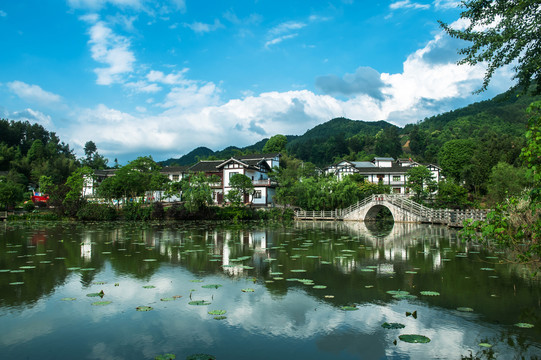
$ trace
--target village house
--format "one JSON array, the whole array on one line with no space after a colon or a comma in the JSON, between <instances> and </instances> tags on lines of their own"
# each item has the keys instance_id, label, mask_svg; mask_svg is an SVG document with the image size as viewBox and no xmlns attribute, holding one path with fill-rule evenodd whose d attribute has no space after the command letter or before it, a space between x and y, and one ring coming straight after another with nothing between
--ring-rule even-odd
<instances>
[{"instance_id":1,"label":"village house","mask_svg":"<svg viewBox=\"0 0 541 360\"><path fill-rule=\"evenodd\" d=\"M392 192L396 194L406 194L410 192L407 186L407 171L413 167L422 165L427 167L432 173L433 179L437 182L443 179L441 172L441 168L433 164L420 164L410 159L396 159L388 157L376 157L371 161L363 161L359 162L343 160L324 169L324 174L332 174L336 176L341 180L347 175L358 174L362 176L367 181L376 184L380 183L388 185L392 188Z\"/></svg>"},{"instance_id":2,"label":"village house","mask_svg":"<svg viewBox=\"0 0 541 360\"><path fill-rule=\"evenodd\" d=\"M252 194L249 194L243 199L245 203L250 203L256 206L268 206L274 203L273 199L276 193L277 184L269 178L269 172L274 168L279 166L280 153L274 153L272 154L264 154L248 155L233 157L221 163L217 167L222 173L222 188L224 197L231 190L229 179L236 174L241 174L245 175L251 180L254 187Z\"/></svg>"}]
</instances>

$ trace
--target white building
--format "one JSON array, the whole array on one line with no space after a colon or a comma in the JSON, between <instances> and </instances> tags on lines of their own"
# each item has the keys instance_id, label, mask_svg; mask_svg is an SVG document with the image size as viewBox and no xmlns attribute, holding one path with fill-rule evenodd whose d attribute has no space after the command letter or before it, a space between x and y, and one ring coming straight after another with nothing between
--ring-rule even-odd
<instances>
[{"instance_id":1,"label":"white building","mask_svg":"<svg viewBox=\"0 0 541 360\"><path fill-rule=\"evenodd\" d=\"M358 174L364 177L366 181L376 184L380 183L390 186L394 194L407 194L409 190L406 185L407 181L407 171L413 167L422 165L427 167L432 173L433 179L437 182L443 179L441 172L441 168L433 164L420 164L410 159L399 159L395 161L393 158L377 157L370 162L366 161L360 162L347 161L345 160L330 166L324 169L324 173L336 175L341 181L346 175Z\"/></svg>"}]
</instances>

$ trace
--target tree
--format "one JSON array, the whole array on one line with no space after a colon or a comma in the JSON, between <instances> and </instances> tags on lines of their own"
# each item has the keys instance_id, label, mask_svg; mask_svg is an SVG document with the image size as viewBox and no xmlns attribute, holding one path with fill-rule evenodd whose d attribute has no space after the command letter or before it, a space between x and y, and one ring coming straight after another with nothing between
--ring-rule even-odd
<instances>
[{"instance_id":1,"label":"tree","mask_svg":"<svg viewBox=\"0 0 541 360\"><path fill-rule=\"evenodd\" d=\"M414 200L420 203L427 198L430 194L436 190L437 183L433 179L433 174L427 167L423 166L417 166L413 167L406 172L407 180L407 185L414 194Z\"/></svg>"},{"instance_id":2,"label":"tree","mask_svg":"<svg viewBox=\"0 0 541 360\"><path fill-rule=\"evenodd\" d=\"M24 193L24 188L22 185L9 181L0 179L0 205L2 205L6 208L13 206L18 202L22 201Z\"/></svg>"},{"instance_id":3,"label":"tree","mask_svg":"<svg viewBox=\"0 0 541 360\"><path fill-rule=\"evenodd\" d=\"M287 142L287 138L283 135L279 134L273 136L267 141L262 149L263 153L273 153L284 152L286 148Z\"/></svg>"},{"instance_id":4,"label":"tree","mask_svg":"<svg viewBox=\"0 0 541 360\"><path fill-rule=\"evenodd\" d=\"M440 181L438 184L438 190L436 196L435 203L438 208L451 209L462 209L471 205L468 200L468 194L467 190L452 180L445 181Z\"/></svg>"},{"instance_id":5,"label":"tree","mask_svg":"<svg viewBox=\"0 0 541 360\"><path fill-rule=\"evenodd\" d=\"M467 164L469 164L474 153L476 145L472 140L466 139L461 139L459 140L452 140L445 143L438 154L439 163L446 176L459 182L463 179L463 171Z\"/></svg>"},{"instance_id":6,"label":"tree","mask_svg":"<svg viewBox=\"0 0 541 360\"><path fill-rule=\"evenodd\" d=\"M461 13L460 18L468 21L468 25L464 30L456 29L440 21L441 27L452 37L468 41L471 45L460 50L459 54L465 56L457 63L474 65L483 62L488 64L482 87L479 91L485 91L495 71L502 66L516 62L514 78L518 80L516 87L527 93L532 82L535 86L533 90L536 94L541 93L541 44L539 40L541 31L541 7L538 0L499 0L495 1L479 0L466 0L461 3L466 10Z\"/></svg>"},{"instance_id":7,"label":"tree","mask_svg":"<svg viewBox=\"0 0 541 360\"><path fill-rule=\"evenodd\" d=\"M243 174L234 174L229 180L229 186L232 188L227 195L228 196L228 200L235 204L240 204L244 198L248 195L252 193L254 189L253 183L249 177Z\"/></svg>"},{"instance_id":8,"label":"tree","mask_svg":"<svg viewBox=\"0 0 541 360\"><path fill-rule=\"evenodd\" d=\"M538 101L531 104L526 112L530 115L528 125L528 129L525 135L527 143L525 147L523 148L520 156L523 160L528 168L527 173L533 186L530 196L533 204L537 202L538 206L541 202L541 126L541 101Z\"/></svg>"},{"instance_id":9,"label":"tree","mask_svg":"<svg viewBox=\"0 0 541 360\"><path fill-rule=\"evenodd\" d=\"M89 141L85 143L84 151L85 153L85 158L81 160L82 164L96 170L106 169L107 167L108 160L103 156L97 152L97 146L93 141Z\"/></svg>"},{"instance_id":10,"label":"tree","mask_svg":"<svg viewBox=\"0 0 541 360\"><path fill-rule=\"evenodd\" d=\"M527 186L526 169L522 168L516 168L504 162L500 162L495 166L493 167L489 178L488 189L488 196L492 202L496 203L504 201L511 196L518 196Z\"/></svg>"},{"instance_id":11,"label":"tree","mask_svg":"<svg viewBox=\"0 0 541 360\"><path fill-rule=\"evenodd\" d=\"M187 211L193 214L212 204L212 189L209 184L219 181L215 176L207 177L201 171L200 173L194 174L187 179L182 180L182 198L185 203L185 207Z\"/></svg>"}]
</instances>

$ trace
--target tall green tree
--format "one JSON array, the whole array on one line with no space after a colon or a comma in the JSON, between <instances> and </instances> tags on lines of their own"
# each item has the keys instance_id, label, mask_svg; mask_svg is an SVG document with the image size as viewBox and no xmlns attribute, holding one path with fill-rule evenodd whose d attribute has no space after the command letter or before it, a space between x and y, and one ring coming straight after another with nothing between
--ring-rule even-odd
<instances>
[{"instance_id":1,"label":"tall green tree","mask_svg":"<svg viewBox=\"0 0 541 360\"><path fill-rule=\"evenodd\" d=\"M279 134L273 136L267 141L262 149L263 153L276 153L280 152L281 153L285 152L286 147L287 143L287 139L286 136Z\"/></svg>"},{"instance_id":2,"label":"tall green tree","mask_svg":"<svg viewBox=\"0 0 541 360\"><path fill-rule=\"evenodd\" d=\"M107 167L108 160L103 156L97 152L97 146L93 141L89 141L85 143L84 149L85 157L81 160L82 166L87 166L93 169L98 170L106 169Z\"/></svg>"},{"instance_id":3,"label":"tall green tree","mask_svg":"<svg viewBox=\"0 0 541 360\"><path fill-rule=\"evenodd\" d=\"M437 187L437 183L433 178L433 174L427 167L423 166L417 166L413 167L406 172L407 180L407 187L415 194L413 199L417 202L421 203L429 197L431 193L435 191Z\"/></svg>"},{"instance_id":4,"label":"tall green tree","mask_svg":"<svg viewBox=\"0 0 541 360\"><path fill-rule=\"evenodd\" d=\"M493 204L505 201L507 199L512 196L517 196L522 193L528 185L525 168L516 168L511 165L504 162L500 162L495 166L493 167L489 178L488 189L488 196Z\"/></svg>"},{"instance_id":5,"label":"tall green tree","mask_svg":"<svg viewBox=\"0 0 541 360\"><path fill-rule=\"evenodd\" d=\"M193 174L187 179L182 179L182 200L184 201L184 205L187 211L193 214L198 212L207 207L213 203L212 196L212 189L210 184L217 182L216 176L207 177L202 173Z\"/></svg>"},{"instance_id":6,"label":"tall green tree","mask_svg":"<svg viewBox=\"0 0 541 360\"><path fill-rule=\"evenodd\" d=\"M538 0L498 0L494 1L480 0L467 0L462 2L462 6L465 10L461 13L460 18L468 21L468 26L464 29L456 29L447 24L439 22L443 29L452 37L468 41L472 44L460 50L458 54L465 55L458 64L468 64L487 63L487 67L481 91L485 91L495 71L502 66L516 63L514 78L518 80L517 86L526 92L533 83L535 93L541 93L541 42L539 41L541 32L541 7Z\"/></svg>"},{"instance_id":7,"label":"tall green tree","mask_svg":"<svg viewBox=\"0 0 541 360\"><path fill-rule=\"evenodd\" d=\"M0 205L5 208L8 208L16 205L18 202L23 200L24 192L24 187L20 184L15 183L4 178L0 178Z\"/></svg>"},{"instance_id":8,"label":"tall green tree","mask_svg":"<svg viewBox=\"0 0 541 360\"><path fill-rule=\"evenodd\" d=\"M248 196L253 192L254 188L253 184L250 178L243 174L234 174L229 180L229 186L232 188L227 195L229 201L230 201L234 204L238 204L242 203L244 198L248 195Z\"/></svg>"}]
</instances>

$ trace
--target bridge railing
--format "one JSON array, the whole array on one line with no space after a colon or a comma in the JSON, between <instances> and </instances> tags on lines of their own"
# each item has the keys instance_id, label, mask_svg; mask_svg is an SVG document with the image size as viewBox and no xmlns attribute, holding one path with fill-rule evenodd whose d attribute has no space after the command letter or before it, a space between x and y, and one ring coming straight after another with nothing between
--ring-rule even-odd
<instances>
[{"instance_id":1,"label":"bridge railing","mask_svg":"<svg viewBox=\"0 0 541 360\"><path fill-rule=\"evenodd\" d=\"M419 218L423 222L435 223L453 225L461 225L465 219L480 220L485 220L489 211L485 210L472 209L468 210L440 209L435 209L429 208L401 195L379 194L369 196L344 209L339 209L331 211L309 211L299 210L295 211L296 218L314 219L318 218L325 219L343 219L348 215L367 205L372 202L379 203L387 202Z\"/></svg>"}]
</instances>

